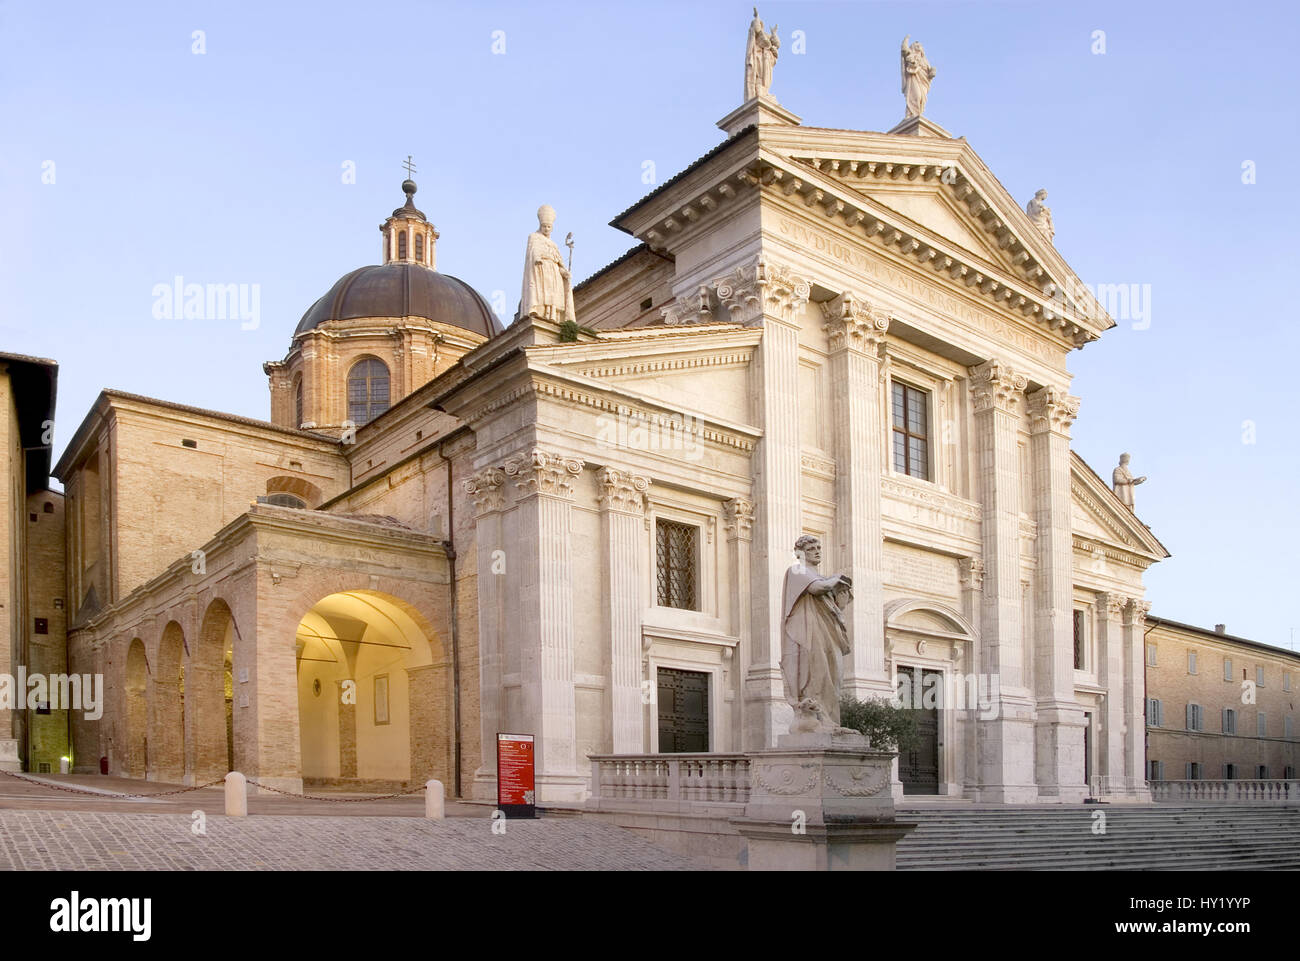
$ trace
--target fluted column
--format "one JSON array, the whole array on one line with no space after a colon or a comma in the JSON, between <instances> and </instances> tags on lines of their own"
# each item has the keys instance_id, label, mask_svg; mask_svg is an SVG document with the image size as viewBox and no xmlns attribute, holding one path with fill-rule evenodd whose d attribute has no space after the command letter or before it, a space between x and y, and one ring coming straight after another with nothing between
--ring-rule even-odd
<instances>
[{"instance_id":1,"label":"fluted column","mask_svg":"<svg viewBox=\"0 0 1300 961\"><path fill-rule=\"evenodd\" d=\"M716 295L734 322L747 326L763 326L763 335L756 352L755 416L763 432L752 461L755 512L755 534L751 605L753 652L745 683L744 749L751 750L774 746L778 735L787 731L792 712L786 699L780 666L781 640L781 598L785 572L793 561L793 548L801 529L800 479L801 475L798 398L798 352L799 316L809 297L810 285L781 267L759 261L715 282Z\"/></svg>"},{"instance_id":2,"label":"fluted column","mask_svg":"<svg viewBox=\"0 0 1300 961\"><path fill-rule=\"evenodd\" d=\"M570 523L573 479L583 471L583 461L536 448L507 459L502 470L514 483L516 494L515 538L510 553L509 588L514 592L518 615L507 627L520 638L520 683L524 726L531 725L535 740L538 801L581 800L585 794L586 775L579 773L576 762L576 718L574 680L574 641Z\"/></svg>"},{"instance_id":3,"label":"fluted column","mask_svg":"<svg viewBox=\"0 0 1300 961\"><path fill-rule=\"evenodd\" d=\"M1077 416L1080 400L1055 387L1044 387L1028 396L1033 502L1032 514L1037 524L1034 619L1032 651L1035 659L1034 684L1036 699L1035 741L1037 782L1040 796L1081 801L1087 796L1084 756L1084 715L1074 695L1073 627L1073 549L1071 508L1069 428Z\"/></svg>"},{"instance_id":4,"label":"fluted column","mask_svg":"<svg viewBox=\"0 0 1300 961\"><path fill-rule=\"evenodd\" d=\"M1152 604L1139 598L1130 598L1124 609L1123 631L1125 667L1124 690L1124 712L1125 728L1124 751L1124 773L1134 793L1140 796L1149 795L1149 790L1146 786L1145 638L1144 630L1145 618Z\"/></svg>"},{"instance_id":5,"label":"fluted column","mask_svg":"<svg viewBox=\"0 0 1300 961\"><path fill-rule=\"evenodd\" d=\"M962 668L964 673L973 674L980 672L982 660L980 640L980 627L984 574L984 566L982 560L976 557L966 557L959 562L959 577L961 585L962 612L974 627L975 634L964 653ZM965 761L963 770L964 796L974 798L979 788L979 759L977 734L981 710L981 706L978 697L966 705L962 742L964 749ZM988 689L990 697L996 692Z\"/></svg>"},{"instance_id":6,"label":"fluted column","mask_svg":"<svg viewBox=\"0 0 1300 961\"><path fill-rule=\"evenodd\" d=\"M649 482L647 478L607 466L598 473L603 546L604 612L606 638L606 715L609 719L613 753L640 753L646 750L641 667L641 616L645 605L642 597L644 541L642 521Z\"/></svg>"},{"instance_id":7,"label":"fluted column","mask_svg":"<svg viewBox=\"0 0 1300 961\"><path fill-rule=\"evenodd\" d=\"M478 629L480 684L479 706L481 759L474 776L473 796L482 799L495 799L496 759L496 735L508 726L502 715L503 608L504 582L508 570L502 530L505 473L498 467L486 467L464 481L464 492L473 498L476 511L475 540L477 559Z\"/></svg>"},{"instance_id":8,"label":"fluted column","mask_svg":"<svg viewBox=\"0 0 1300 961\"><path fill-rule=\"evenodd\" d=\"M839 406L832 418L836 464L834 535L839 563L853 580L854 599L848 610L851 652L844 662L844 693L858 697L892 691L885 669L885 643L883 609L883 544L881 487L883 434L879 384L879 346L884 342L889 323L889 316L845 292L822 306L830 352L828 367L832 397Z\"/></svg>"},{"instance_id":9,"label":"fluted column","mask_svg":"<svg viewBox=\"0 0 1300 961\"><path fill-rule=\"evenodd\" d=\"M1118 790L1125 772L1124 764L1125 662L1120 620L1127 599L1115 594L1098 594L1094 609L1097 646L1097 668L1098 682L1105 690L1103 750L1099 765L1100 772L1112 785L1111 790Z\"/></svg>"},{"instance_id":10,"label":"fluted column","mask_svg":"<svg viewBox=\"0 0 1300 961\"><path fill-rule=\"evenodd\" d=\"M738 651L735 668L739 675L741 688L734 702L734 711L731 721L732 750L739 749L744 742L744 684L752 662L751 596L752 582L750 565L754 516L754 503L746 498L734 498L724 502L724 524L734 585L731 595L731 626L738 639Z\"/></svg>"},{"instance_id":11,"label":"fluted column","mask_svg":"<svg viewBox=\"0 0 1300 961\"><path fill-rule=\"evenodd\" d=\"M998 717L980 722L980 746L982 799L1001 802L1024 802L1036 800L1038 794L1034 779L1033 701L1024 685L1022 603L1020 572L1020 484L1017 443L1021 404L1027 379L996 358L971 369L971 388L974 403L978 485L982 506L982 550L985 572L981 622L982 670L999 678Z\"/></svg>"}]
</instances>

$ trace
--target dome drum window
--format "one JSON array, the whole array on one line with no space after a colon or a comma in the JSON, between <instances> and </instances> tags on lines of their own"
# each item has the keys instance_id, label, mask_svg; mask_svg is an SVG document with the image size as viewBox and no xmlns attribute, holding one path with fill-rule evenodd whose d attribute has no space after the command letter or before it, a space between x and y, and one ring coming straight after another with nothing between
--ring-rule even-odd
<instances>
[{"instance_id":1,"label":"dome drum window","mask_svg":"<svg viewBox=\"0 0 1300 961\"><path fill-rule=\"evenodd\" d=\"M358 427L368 423L390 407L390 379L388 367L377 358L368 357L360 360L351 368L347 380L348 420Z\"/></svg>"}]
</instances>

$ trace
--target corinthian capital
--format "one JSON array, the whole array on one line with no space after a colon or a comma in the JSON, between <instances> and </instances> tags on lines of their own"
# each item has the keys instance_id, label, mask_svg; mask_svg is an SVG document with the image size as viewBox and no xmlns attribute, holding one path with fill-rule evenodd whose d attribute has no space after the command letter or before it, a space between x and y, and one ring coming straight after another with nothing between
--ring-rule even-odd
<instances>
[{"instance_id":1,"label":"corinthian capital","mask_svg":"<svg viewBox=\"0 0 1300 961\"><path fill-rule=\"evenodd\" d=\"M606 467L600 470L598 474L599 495L598 502L601 509L636 515L643 515L645 507L645 495L650 483L647 478L618 469Z\"/></svg>"},{"instance_id":2,"label":"corinthian capital","mask_svg":"<svg viewBox=\"0 0 1300 961\"><path fill-rule=\"evenodd\" d=\"M1126 622L1140 629L1145 623L1146 616L1153 604L1140 598L1131 598L1125 610L1126 614Z\"/></svg>"},{"instance_id":3,"label":"corinthian capital","mask_svg":"<svg viewBox=\"0 0 1300 961\"><path fill-rule=\"evenodd\" d=\"M969 369L975 412L994 409L1014 414L1027 384L1027 378L999 360L993 359Z\"/></svg>"},{"instance_id":4,"label":"corinthian capital","mask_svg":"<svg viewBox=\"0 0 1300 961\"><path fill-rule=\"evenodd\" d=\"M712 319L712 308L709 287L701 284L696 291L683 295L661 309L660 313L665 324L671 326L686 324L709 323Z\"/></svg>"},{"instance_id":5,"label":"corinthian capital","mask_svg":"<svg viewBox=\"0 0 1300 961\"><path fill-rule=\"evenodd\" d=\"M760 259L750 266L738 267L726 276L715 281L713 287L721 304L729 311L732 322L747 326L758 324L768 315L788 322L807 301L812 290L808 281L795 275L785 266L768 263Z\"/></svg>"},{"instance_id":6,"label":"corinthian capital","mask_svg":"<svg viewBox=\"0 0 1300 961\"><path fill-rule=\"evenodd\" d=\"M503 470L497 467L489 467L476 472L471 478L464 481L464 491L473 498L477 514L481 515L494 511L502 510L504 505L503 487L506 475Z\"/></svg>"},{"instance_id":7,"label":"corinthian capital","mask_svg":"<svg viewBox=\"0 0 1300 961\"><path fill-rule=\"evenodd\" d=\"M827 334L831 352L848 349L874 355L879 345L884 342L890 319L884 311L875 309L846 290L832 300L820 305L825 321L823 328Z\"/></svg>"},{"instance_id":8,"label":"corinthian capital","mask_svg":"<svg viewBox=\"0 0 1300 961\"><path fill-rule=\"evenodd\" d=\"M1068 437L1070 427L1076 419L1081 399L1067 394L1064 390L1054 387L1044 387L1027 396L1027 406L1030 417L1030 429L1032 433L1038 433L1051 431Z\"/></svg>"},{"instance_id":9,"label":"corinthian capital","mask_svg":"<svg viewBox=\"0 0 1300 961\"><path fill-rule=\"evenodd\" d=\"M572 478L581 474L583 467L582 460L536 448L510 457L503 465L505 475L514 478L517 490L523 495L543 494L571 499L573 492Z\"/></svg>"}]
</instances>

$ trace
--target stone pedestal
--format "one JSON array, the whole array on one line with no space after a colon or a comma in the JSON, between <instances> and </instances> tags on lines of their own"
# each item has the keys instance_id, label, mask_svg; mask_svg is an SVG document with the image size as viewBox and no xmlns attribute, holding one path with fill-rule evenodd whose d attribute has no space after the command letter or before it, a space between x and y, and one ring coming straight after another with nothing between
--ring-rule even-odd
<instances>
[{"instance_id":1,"label":"stone pedestal","mask_svg":"<svg viewBox=\"0 0 1300 961\"><path fill-rule=\"evenodd\" d=\"M896 843L916 825L897 822L891 785L894 753L872 749L868 740L860 735L826 734L795 734L779 737L776 748L751 753L751 792L743 817L731 820L748 844L748 865L751 870L893 870Z\"/></svg>"}]
</instances>

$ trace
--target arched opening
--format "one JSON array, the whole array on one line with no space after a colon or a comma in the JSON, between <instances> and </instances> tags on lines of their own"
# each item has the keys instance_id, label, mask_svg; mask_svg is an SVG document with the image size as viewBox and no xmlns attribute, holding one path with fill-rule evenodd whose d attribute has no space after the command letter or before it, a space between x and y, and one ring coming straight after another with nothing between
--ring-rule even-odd
<instances>
[{"instance_id":1,"label":"arched opening","mask_svg":"<svg viewBox=\"0 0 1300 961\"><path fill-rule=\"evenodd\" d=\"M300 428L303 422L303 392L302 377L301 374L294 376L294 416L293 427Z\"/></svg>"},{"instance_id":2,"label":"arched opening","mask_svg":"<svg viewBox=\"0 0 1300 961\"><path fill-rule=\"evenodd\" d=\"M973 787L977 778L977 722L983 709L996 708L998 691L987 686L988 677L973 663L974 627L966 617L950 608L927 599L913 598L890 601L884 611L886 639L899 699L915 714L916 742L899 754L898 772L905 794L937 795L962 793L965 786Z\"/></svg>"},{"instance_id":3,"label":"arched opening","mask_svg":"<svg viewBox=\"0 0 1300 961\"><path fill-rule=\"evenodd\" d=\"M401 229L398 233L398 259L404 261L407 257L407 232Z\"/></svg>"},{"instance_id":4,"label":"arched opening","mask_svg":"<svg viewBox=\"0 0 1300 961\"><path fill-rule=\"evenodd\" d=\"M191 653L190 669L186 681L186 693L191 707L192 723L190 731L194 755L192 769L197 782L204 782L221 777L232 770L247 770L247 759L241 737L243 706L235 707L233 697L237 628L228 605L219 598L210 604L203 618L198 640Z\"/></svg>"},{"instance_id":5,"label":"arched opening","mask_svg":"<svg viewBox=\"0 0 1300 961\"><path fill-rule=\"evenodd\" d=\"M390 405L390 377L388 367L376 357L363 357L352 366L347 377L348 418L356 427L367 423L387 410Z\"/></svg>"},{"instance_id":6,"label":"arched opening","mask_svg":"<svg viewBox=\"0 0 1300 961\"><path fill-rule=\"evenodd\" d=\"M154 779L171 783L182 783L186 773L184 718L184 640L182 628L173 620L166 625L159 645L153 682L150 772Z\"/></svg>"},{"instance_id":7,"label":"arched opening","mask_svg":"<svg viewBox=\"0 0 1300 961\"><path fill-rule=\"evenodd\" d=\"M425 619L408 605L388 594L359 590L331 594L316 603L301 620L297 630L297 659L301 769L304 784L373 788L448 777L450 770L450 667Z\"/></svg>"},{"instance_id":8,"label":"arched opening","mask_svg":"<svg viewBox=\"0 0 1300 961\"><path fill-rule=\"evenodd\" d=\"M128 647L125 678L126 738L123 768L127 775L133 777L145 777L148 770L147 699L148 667L143 642L138 638L134 638Z\"/></svg>"},{"instance_id":9,"label":"arched opening","mask_svg":"<svg viewBox=\"0 0 1300 961\"><path fill-rule=\"evenodd\" d=\"M415 254L415 260L419 263L424 264L424 237L422 233L417 233L414 238Z\"/></svg>"}]
</instances>

